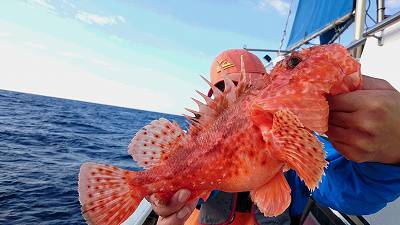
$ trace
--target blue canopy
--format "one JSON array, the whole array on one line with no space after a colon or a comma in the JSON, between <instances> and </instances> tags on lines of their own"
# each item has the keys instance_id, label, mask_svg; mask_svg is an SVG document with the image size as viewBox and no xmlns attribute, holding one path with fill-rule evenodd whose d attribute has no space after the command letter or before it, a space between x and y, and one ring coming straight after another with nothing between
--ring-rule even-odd
<instances>
[{"instance_id":1,"label":"blue canopy","mask_svg":"<svg viewBox=\"0 0 400 225\"><path fill-rule=\"evenodd\" d=\"M288 49L296 44L300 41L306 38L319 31L334 21L345 16L353 11L354 7L354 0L299 0L295 18L294 21L287 46Z\"/></svg>"}]
</instances>

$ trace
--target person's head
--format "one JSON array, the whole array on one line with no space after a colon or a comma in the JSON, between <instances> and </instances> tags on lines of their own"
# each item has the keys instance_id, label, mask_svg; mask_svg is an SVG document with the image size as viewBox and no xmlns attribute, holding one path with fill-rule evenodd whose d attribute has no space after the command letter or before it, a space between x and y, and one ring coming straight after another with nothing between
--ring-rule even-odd
<instances>
[{"instance_id":1,"label":"person's head","mask_svg":"<svg viewBox=\"0 0 400 225\"><path fill-rule=\"evenodd\" d=\"M265 67L259 58L255 55L243 49L231 49L222 52L216 57L211 66L210 75L211 83L222 91L224 90L224 76L226 76L232 80L236 85L240 78L241 68L241 57L243 57L244 66L245 72L249 75L250 79L257 79L266 73ZM213 95L212 89L209 90L208 97Z\"/></svg>"}]
</instances>

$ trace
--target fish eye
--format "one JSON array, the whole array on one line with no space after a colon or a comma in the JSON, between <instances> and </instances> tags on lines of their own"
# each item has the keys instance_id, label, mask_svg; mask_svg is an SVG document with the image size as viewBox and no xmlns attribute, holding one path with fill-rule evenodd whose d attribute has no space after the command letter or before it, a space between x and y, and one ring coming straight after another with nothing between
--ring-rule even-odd
<instances>
[{"instance_id":1,"label":"fish eye","mask_svg":"<svg viewBox=\"0 0 400 225\"><path fill-rule=\"evenodd\" d=\"M302 61L301 58L300 58L297 56L292 56L288 59L287 64L288 68L293 69Z\"/></svg>"}]
</instances>

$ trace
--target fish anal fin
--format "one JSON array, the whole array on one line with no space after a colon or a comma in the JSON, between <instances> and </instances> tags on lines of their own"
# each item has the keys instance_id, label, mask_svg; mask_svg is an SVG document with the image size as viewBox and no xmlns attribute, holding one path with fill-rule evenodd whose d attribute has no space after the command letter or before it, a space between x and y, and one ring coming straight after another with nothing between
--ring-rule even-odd
<instances>
[{"instance_id":1,"label":"fish anal fin","mask_svg":"<svg viewBox=\"0 0 400 225\"><path fill-rule=\"evenodd\" d=\"M291 191L289 186L285 178L282 173L277 173L270 181L259 188L250 192L252 200L257 206L260 210L265 216L277 216L281 214L289 207L291 200Z\"/></svg>"},{"instance_id":2,"label":"fish anal fin","mask_svg":"<svg viewBox=\"0 0 400 225\"><path fill-rule=\"evenodd\" d=\"M292 169L295 170L298 175L305 183L310 190L314 190L318 186L324 172L324 168L328 165L325 159L325 151L323 150L323 146L313 134L311 131L304 127L295 114L288 110L279 110L274 115L272 129L264 138L265 140L270 142L271 150L271 155L283 162Z\"/></svg>"},{"instance_id":3,"label":"fish anal fin","mask_svg":"<svg viewBox=\"0 0 400 225\"><path fill-rule=\"evenodd\" d=\"M171 122L163 118L153 121L147 125L135 134L128 148L128 152L139 165L145 168L148 168L153 166L164 160L167 160L172 153L176 148L180 142L184 139L186 135L180 127L176 122Z\"/></svg>"}]
</instances>

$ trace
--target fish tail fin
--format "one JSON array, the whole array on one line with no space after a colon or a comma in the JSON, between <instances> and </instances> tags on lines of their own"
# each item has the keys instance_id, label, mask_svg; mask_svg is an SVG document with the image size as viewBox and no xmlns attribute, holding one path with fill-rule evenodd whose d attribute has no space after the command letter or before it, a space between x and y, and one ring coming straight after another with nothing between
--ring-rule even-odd
<instances>
[{"instance_id":1,"label":"fish tail fin","mask_svg":"<svg viewBox=\"0 0 400 225\"><path fill-rule=\"evenodd\" d=\"M78 190L82 213L88 224L120 224L126 220L135 210L145 196L145 191L141 189L141 185L135 185L137 182L137 174L136 172L124 170L114 166L92 163L89 162L82 165L80 169Z\"/></svg>"}]
</instances>

